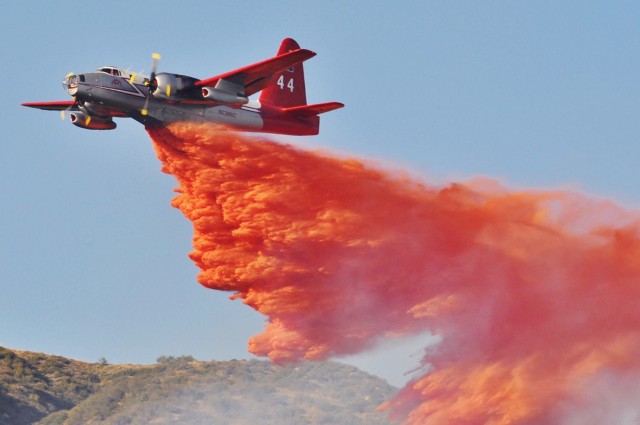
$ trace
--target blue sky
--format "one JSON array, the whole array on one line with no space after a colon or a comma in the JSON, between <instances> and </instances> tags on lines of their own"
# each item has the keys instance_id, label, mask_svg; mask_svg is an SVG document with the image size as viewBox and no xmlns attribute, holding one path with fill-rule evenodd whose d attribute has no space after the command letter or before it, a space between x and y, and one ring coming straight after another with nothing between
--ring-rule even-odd
<instances>
[{"instance_id":1,"label":"blue sky","mask_svg":"<svg viewBox=\"0 0 640 425\"><path fill-rule=\"evenodd\" d=\"M309 102L342 101L347 108L324 115L319 137L276 139L373 160L394 168L403 168L431 182L463 181L480 175L495 178L514 188L567 188L614 200L635 210L640 204L637 163L640 156L640 4L635 1L432 1L277 2L159 1L146 3L68 2L7 3L0 35L3 80L0 173L4 184L0 215L0 345L63 355L90 361L104 357L113 362L149 363L161 355L189 354L201 359L247 358L246 342L263 327L264 318L226 294L204 289L195 282L196 269L189 259L192 231L189 221L169 205L176 182L161 171L148 137L139 123L119 119L116 131L85 131L60 120L58 114L22 108L20 102L67 99L60 83L68 71L85 72L107 64L148 72L151 52L161 52L160 70L206 78L274 55L282 38L290 36L319 55L304 64ZM420 354L414 340L377 353L357 357L349 360L398 384Z\"/></svg>"}]
</instances>

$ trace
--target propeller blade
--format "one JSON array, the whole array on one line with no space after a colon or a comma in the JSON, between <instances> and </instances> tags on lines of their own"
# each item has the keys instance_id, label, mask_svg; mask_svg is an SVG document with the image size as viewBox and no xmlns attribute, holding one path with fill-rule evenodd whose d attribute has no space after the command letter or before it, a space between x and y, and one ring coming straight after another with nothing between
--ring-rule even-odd
<instances>
[{"instance_id":1,"label":"propeller blade","mask_svg":"<svg viewBox=\"0 0 640 425\"><path fill-rule=\"evenodd\" d=\"M150 82L152 85L155 78L158 62L161 58L161 55L157 53L153 53L151 57L152 57L152 62L150 78Z\"/></svg>"},{"instance_id":2,"label":"propeller blade","mask_svg":"<svg viewBox=\"0 0 640 425\"><path fill-rule=\"evenodd\" d=\"M147 95L143 108L141 110L141 114L144 116L148 115L148 111L149 99L151 95Z\"/></svg>"},{"instance_id":3,"label":"propeller blade","mask_svg":"<svg viewBox=\"0 0 640 425\"><path fill-rule=\"evenodd\" d=\"M161 58L161 55L157 53L152 53L151 58L152 58L151 71L148 84L149 88L149 92L146 97L144 105L140 112L144 116L148 115L149 100L152 94L155 89L154 82L156 74L158 63ZM171 88L169 86L166 91L170 93Z\"/></svg>"},{"instance_id":4,"label":"propeller blade","mask_svg":"<svg viewBox=\"0 0 640 425\"><path fill-rule=\"evenodd\" d=\"M60 110L60 116L63 121L66 119L66 113L72 109L75 105L72 105L67 108L62 110ZM77 105L77 102L76 103Z\"/></svg>"}]
</instances>

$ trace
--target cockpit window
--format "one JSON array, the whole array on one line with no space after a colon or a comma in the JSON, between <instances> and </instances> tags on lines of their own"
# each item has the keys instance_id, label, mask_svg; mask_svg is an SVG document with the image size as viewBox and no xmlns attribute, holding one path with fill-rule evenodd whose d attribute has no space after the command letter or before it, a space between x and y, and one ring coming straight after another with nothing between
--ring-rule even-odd
<instances>
[{"instance_id":1,"label":"cockpit window","mask_svg":"<svg viewBox=\"0 0 640 425\"><path fill-rule=\"evenodd\" d=\"M116 76L120 76L121 74L120 70L114 67L105 67L98 69L98 72L103 72L112 75Z\"/></svg>"}]
</instances>

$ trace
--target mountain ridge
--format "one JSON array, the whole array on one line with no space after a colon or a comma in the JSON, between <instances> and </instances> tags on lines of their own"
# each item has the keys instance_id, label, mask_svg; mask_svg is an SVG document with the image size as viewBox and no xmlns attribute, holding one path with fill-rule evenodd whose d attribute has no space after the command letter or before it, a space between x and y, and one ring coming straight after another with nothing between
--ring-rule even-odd
<instances>
[{"instance_id":1,"label":"mountain ridge","mask_svg":"<svg viewBox=\"0 0 640 425\"><path fill-rule=\"evenodd\" d=\"M154 365L110 365L105 361L90 363L57 356L0 347L0 425L144 424L148 423L165 424L253 424L257 423L292 424L390 424L385 414L377 411L377 407L398 390L385 381L361 371L355 367L333 362L304 362L287 366L280 366L260 360L200 361L190 356L173 357L161 356Z\"/></svg>"}]
</instances>

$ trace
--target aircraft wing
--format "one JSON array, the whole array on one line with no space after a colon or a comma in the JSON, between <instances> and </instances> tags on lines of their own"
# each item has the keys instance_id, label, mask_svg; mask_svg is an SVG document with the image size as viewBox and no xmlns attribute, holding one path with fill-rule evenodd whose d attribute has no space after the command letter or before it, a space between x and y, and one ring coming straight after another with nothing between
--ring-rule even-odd
<instances>
[{"instance_id":1,"label":"aircraft wing","mask_svg":"<svg viewBox=\"0 0 640 425\"><path fill-rule=\"evenodd\" d=\"M306 49L297 49L245 67L209 78L201 80L194 84L198 87L215 87L221 79L240 88L244 87L244 93L240 93L247 97L265 88L273 75L298 63L306 60L316 55L316 53Z\"/></svg>"},{"instance_id":2,"label":"aircraft wing","mask_svg":"<svg viewBox=\"0 0 640 425\"><path fill-rule=\"evenodd\" d=\"M58 101L36 102L28 102L22 103L22 106L30 107L39 109L48 110L64 110L79 111L76 101L72 100L67 101Z\"/></svg>"}]
</instances>

